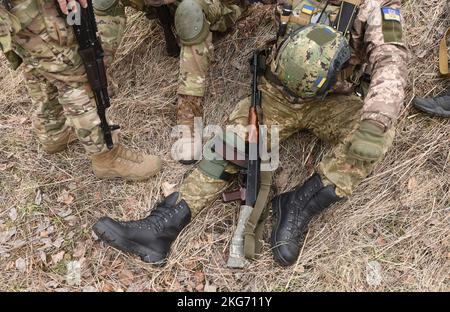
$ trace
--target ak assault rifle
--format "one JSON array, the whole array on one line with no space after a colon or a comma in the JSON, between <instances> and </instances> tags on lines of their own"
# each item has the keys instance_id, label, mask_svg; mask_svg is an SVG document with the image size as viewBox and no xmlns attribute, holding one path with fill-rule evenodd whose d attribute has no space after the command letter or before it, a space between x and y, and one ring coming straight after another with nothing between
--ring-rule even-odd
<instances>
[{"instance_id":1,"label":"ak assault rifle","mask_svg":"<svg viewBox=\"0 0 450 312\"><path fill-rule=\"evenodd\" d=\"M258 88L258 81L264 64L260 64L260 57L263 53L259 50L256 50L251 58L252 88L251 104L249 109L248 126L248 157L245 182L245 187L235 192L227 193L223 194L223 198L225 202L237 199L243 200L243 205L241 206L238 224L233 236L230 247L230 253L227 266L234 268L242 268L245 264L244 241L246 225L254 208L260 191L261 169L261 162L259 146L259 136L260 132L259 125L261 117L261 92Z\"/></svg>"},{"instance_id":2,"label":"ak assault rifle","mask_svg":"<svg viewBox=\"0 0 450 312\"><path fill-rule=\"evenodd\" d=\"M173 57L177 57L180 53L180 49L178 45L177 41L172 29L173 19L169 8L167 5L163 5L159 7L153 7L159 20L161 25L163 28L165 40L166 50L169 56Z\"/></svg>"},{"instance_id":3,"label":"ak assault rifle","mask_svg":"<svg viewBox=\"0 0 450 312\"><path fill-rule=\"evenodd\" d=\"M97 108L97 112L100 119L100 125L104 138L106 144L109 150L113 148L112 131L119 129L119 125L114 125L110 126L106 118L106 111L110 106L110 99L108 93L107 86L108 86L105 66L104 61L104 51L101 45L100 39L97 35L97 25L92 4L92 0L88 0L88 4L87 8L82 8L80 4L77 8L81 9L80 16L80 22L78 26L76 22L73 26L74 33L79 46L78 52L80 55L86 70L87 77L90 85L93 92ZM57 7L59 8L58 4L56 3Z\"/></svg>"}]
</instances>

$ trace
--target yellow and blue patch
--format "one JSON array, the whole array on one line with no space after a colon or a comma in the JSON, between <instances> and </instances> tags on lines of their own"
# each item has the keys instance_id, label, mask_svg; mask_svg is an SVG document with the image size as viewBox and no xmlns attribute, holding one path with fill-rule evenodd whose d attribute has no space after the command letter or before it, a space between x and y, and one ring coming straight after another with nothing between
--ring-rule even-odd
<instances>
[{"instance_id":1,"label":"yellow and blue patch","mask_svg":"<svg viewBox=\"0 0 450 312\"><path fill-rule=\"evenodd\" d=\"M318 89L319 89L323 86L326 81L326 78L325 78L321 76L320 75L314 84L314 87Z\"/></svg>"},{"instance_id":2,"label":"yellow and blue patch","mask_svg":"<svg viewBox=\"0 0 450 312\"><path fill-rule=\"evenodd\" d=\"M313 14L315 8L313 6L305 4L302 9L301 12L306 14L311 15Z\"/></svg>"},{"instance_id":3,"label":"yellow and blue patch","mask_svg":"<svg viewBox=\"0 0 450 312\"><path fill-rule=\"evenodd\" d=\"M324 29L328 32L334 34L336 33L336 30L333 28L329 26L323 25L323 29Z\"/></svg>"},{"instance_id":4,"label":"yellow and blue patch","mask_svg":"<svg viewBox=\"0 0 450 312\"><path fill-rule=\"evenodd\" d=\"M395 9L387 7L383 7L382 9L383 19L387 21L394 21L401 22L401 16L400 9Z\"/></svg>"}]
</instances>

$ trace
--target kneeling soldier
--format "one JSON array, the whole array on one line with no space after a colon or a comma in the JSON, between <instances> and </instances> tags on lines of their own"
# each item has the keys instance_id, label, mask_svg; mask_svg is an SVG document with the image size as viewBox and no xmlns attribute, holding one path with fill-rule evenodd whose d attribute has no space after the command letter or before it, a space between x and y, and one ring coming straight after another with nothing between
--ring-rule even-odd
<instances>
[{"instance_id":1,"label":"kneeling soldier","mask_svg":"<svg viewBox=\"0 0 450 312\"><path fill-rule=\"evenodd\" d=\"M292 3L285 1L279 7L282 13L280 29L276 43L272 46L259 87L262 95L261 104L264 116L263 124L269 127L277 125L281 128L280 139L284 140L300 129L308 129L321 139L331 142L332 148L324 156L315 173L304 183L287 192L275 197L272 202L274 224L271 240L272 250L276 261L284 266L291 265L297 260L303 235L311 219L339 200L350 196L355 189L372 171L382 159L392 143L395 131L393 125L398 117L403 100L407 74L407 50L402 40L402 18L400 14L400 0L381 0L311 1L305 0ZM184 181L179 191L168 196L145 219L128 222L118 222L108 217L101 218L93 227L101 239L121 250L137 254L146 262L161 264L166 260L172 243L184 227L203 209L209 206L228 187L231 176L239 170L235 159L221 160L204 160ZM248 97L240 102L230 116L228 124L247 125L250 102ZM242 143L236 146L245 146L245 137L233 137L233 133L225 135L225 146L236 139ZM247 152L235 150L234 154Z\"/></svg>"}]
</instances>

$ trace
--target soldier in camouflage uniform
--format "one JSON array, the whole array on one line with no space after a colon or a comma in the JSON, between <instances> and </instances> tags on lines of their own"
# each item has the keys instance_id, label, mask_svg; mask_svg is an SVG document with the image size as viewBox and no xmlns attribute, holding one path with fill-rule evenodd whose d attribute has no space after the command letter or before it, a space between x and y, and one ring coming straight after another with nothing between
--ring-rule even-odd
<instances>
[{"instance_id":1,"label":"soldier in camouflage uniform","mask_svg":"<svg viewBox=\"0 0 450 312\"><path fill-rule=\"evenodd\" d=\"M268 126L277 125L281 128L280 139L284 140L300 129L308 129L320 138L331 143L332 147L324 156L316 171L308 180L291 191L277 196L272 201L274 225L271 238L272 250L276 261L282 265L291 265L297 260L303 235L312 217L320 213L337 201L350 196L355 189L372 171L383 158L393 141L395 130L393 126L399 114L404 98L407 74L407 50L402 39L402 28L403 22L400 12L401 0L351 0L345 1L359 8L345 40L341 33L326 25L334 25L341 0L330 1L323 15L324 1L306 0L297 0L293 2L285 1L279 7L291 3L293 11L287 20L287 34L278 39L259 87L262 92L263 123ZM118 222L108 217L100 219L93 228L103 240L120 249L139 255L144 261L160 264L165 261L173 241L190 220L211 204L229 186L230 176L238 171L234 160L213 160L203 159L198 166L183 182L179 191L170 195L152 211L148 217L138 221ZM247 125L250 97L240 102L230 116L228 124ZM304 27L317 19L322 23ZM237 136L238 140L245 141L244 137ZM367 77L368 72L371 76L371 82Z\"/></svg>"},{"instance_id":2,"label":"soldier in camouflage uniform","mask_svg":"<svg viewBox=\"0 0 450 312\"><path fill-rule=\"evenodd\" d=\"M199 159L199 155L195 156L193 148L194 117L203 118L203 99L205 92L205 81L213 49L212 38L212 32L224 32L231 28L241 16L245 9L244 1L234 0L122 0L94 0L94 6L97 17L100 33L108 58L108 62L111 62L122 36L126 22L125 7L130 6L139 11L148 12L147 16L152 16L152 8L167 4L174 13L175 29L181 46L179 83L178 92L177 124L188 126L189 132L184 133L184 143L180 150L179 160L183 163L187 164L195 162L195 159Z\"/></svg>"},{"instance_id":3,"label":"soldier in camouflage uniform","mask_svg":"<svg viewBox=\"0 0 450 312\"><path fill-rule=\"evenodd\" d=\"M91 158L94 172L99 178L111 178L120 177L130 180L141 180L149 178L160 170L161 162L158 157L130 151L118 143L118 133L113 134L114 148L109 150L104 140L93 94L87 80L85 69L77 50L77 44L74 39L73 30L59 14L54 0L12 0L8 9L0 5L0 47L15 68L22 60L27 89L35 110L32 119L33 126L44 151L54 153L64 150L70 142L77 138ZM65 4L66 0L59 0Z\"/></svg>"}]
</instances>

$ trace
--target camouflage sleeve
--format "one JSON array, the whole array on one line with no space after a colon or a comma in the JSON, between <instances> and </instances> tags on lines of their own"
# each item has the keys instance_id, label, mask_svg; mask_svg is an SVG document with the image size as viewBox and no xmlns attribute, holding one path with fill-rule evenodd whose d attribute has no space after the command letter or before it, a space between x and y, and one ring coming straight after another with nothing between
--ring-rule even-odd
<instances>
[{"instance_id":1,"label":"camouflage sleeve","mask_svg":"<svg viewBox=\"0 0 450 312\"><path fill-rule=\"evenodd\" d=\"M360 36L360 52L365 53L366 58L371 69L371 81L368 93L364 103L362 119L367 119L374 120L383 124L389 129L393 122L397 119L404 100L405 94L404 90L406 86L407 78L407 67L408 51L403 42L402 35L403 20L400 13L401 0L365 0L361 6L355 22L356 37ZM355 48L358 48L357 43Z\"/></svg>"}]
</instances>

